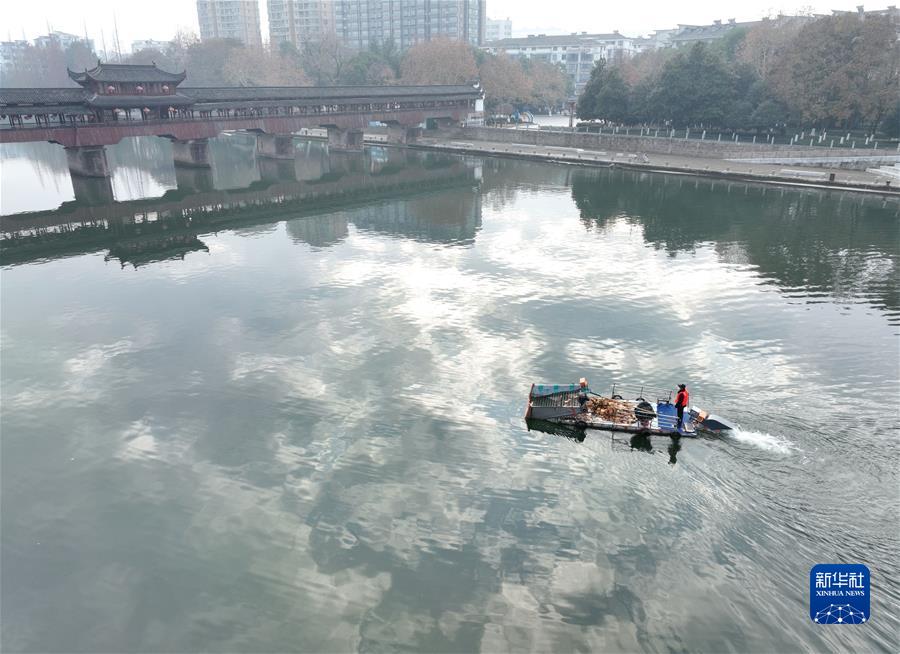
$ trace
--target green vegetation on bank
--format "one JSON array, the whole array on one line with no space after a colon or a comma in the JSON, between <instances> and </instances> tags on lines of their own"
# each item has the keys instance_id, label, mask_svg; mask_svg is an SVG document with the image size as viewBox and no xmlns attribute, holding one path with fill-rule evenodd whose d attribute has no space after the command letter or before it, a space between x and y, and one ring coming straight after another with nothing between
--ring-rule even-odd
<instances>
[{"instance_id":1,"label":"green vegetation on bank","mask_svg":"<svg viewBox=\"0 0 900 654\"><path fill-rule=\"evenodd\" d=\"M713 45L699 43L686 50L669 49L646 52L615 67L598 61L577 105L577 114L581 119L601 119L616 123L770 131L790 125L861 130L896 137L900 132L900 51L897 24L887 17L867 17L864 21L852 14L813 19L767 21L749 30L738 30Z\"/></svg>"}]
</instances>

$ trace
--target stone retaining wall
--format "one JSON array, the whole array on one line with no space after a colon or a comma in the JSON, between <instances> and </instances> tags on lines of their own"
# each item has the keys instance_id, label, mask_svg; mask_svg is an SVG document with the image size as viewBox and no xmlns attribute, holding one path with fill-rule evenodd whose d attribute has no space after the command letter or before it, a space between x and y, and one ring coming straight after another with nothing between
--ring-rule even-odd
<instances>
[{"instance_id":1,"label":"stone retaining wall","mask_svg":"<svg viewBox=\"0 0 900 654\"><path fill-rule=\"evenodd\" d=\"M861 168L877 163L893 162L900 160L896 155L887 155L882 151L834 149L819 147L777 145L707 141L700 140L614 134L597 134L564 132L530 129L530 130L478 127L440 129L440 135L457 140L478 140L546 146L567 147L614 152L639 153L729 159L768 157L815 159L851 159L840 163L818 163L814 165L834 167Z\"/></svg>"}]
</instances>

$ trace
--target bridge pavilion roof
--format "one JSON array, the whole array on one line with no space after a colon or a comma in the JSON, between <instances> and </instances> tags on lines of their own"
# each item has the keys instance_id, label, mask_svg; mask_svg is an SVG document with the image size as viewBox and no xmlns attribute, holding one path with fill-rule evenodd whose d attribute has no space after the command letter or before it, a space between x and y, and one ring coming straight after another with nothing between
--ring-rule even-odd
<instances>
[{"instance_id":1,"label":"bridge pavilion roof","mask_svg":"<svg viewBox=\"0 0 900 654\"><path fill-rule=\"evenodd\" d=\"M0 93L0 107L7 105L16 105L67 104L84 102L91 93L85 89L81 88L1 88Z\"/></svg>"},{"instance_id":2,"label":"bridge pavilion roof","mask_svg":"<svg viewBox=\"0 0 900 654\"><path fill-rule=\"evenodd\" d=\"M33 89L0 89L0 114L9 114L22 115L40 113L79 113L93 109L114 108L134 108L168 106L179 107L189 106L195 103L195 99L178 93L163 96L141 95L97 95L86 89L54 88L35 88Z\"/></svg>"},{"instance_id":3,"label":"bridge pavilion roof","mask_svg":"<svg viewBox=\"0 0 900 654\"><path fill-rule=\"evenodd\" d=\"M85 85L91 80L102 83L113 82L165 82L177 84L183 81L186 75L184 71L180 73L172 73L159 69L154 63L150 65L134 64L116 64L102 63L98 60L97 66L83 72L78 72L67 69L69 77L79 84Z\"/></svg>"}]
</instances>

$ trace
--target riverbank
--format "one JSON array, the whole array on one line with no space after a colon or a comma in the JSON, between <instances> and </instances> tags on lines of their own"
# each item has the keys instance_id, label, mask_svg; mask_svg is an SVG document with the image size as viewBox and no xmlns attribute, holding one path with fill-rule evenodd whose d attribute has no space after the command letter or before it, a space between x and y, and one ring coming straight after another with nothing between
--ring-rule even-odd
<instances>
[{"instance_id":1,"label":"riverbank","mask_svg":"<svg viewBox=\"0 0 900 654\"><path fill-rule=\"evenodd\" d=\"M551 145L504 142L472 139L466 140L447 135L420 137L410 147L461 153L521 158L573 165L600 167L613 166L655 172L706 176L781 185L812 187L893 195L900 195L897 182L891 182L890 178L869 171L844 168L825 168L813 165L794 165L790 163L761 163L731 158L664 153L638 153Z\"/></svg>"}]
</instances>

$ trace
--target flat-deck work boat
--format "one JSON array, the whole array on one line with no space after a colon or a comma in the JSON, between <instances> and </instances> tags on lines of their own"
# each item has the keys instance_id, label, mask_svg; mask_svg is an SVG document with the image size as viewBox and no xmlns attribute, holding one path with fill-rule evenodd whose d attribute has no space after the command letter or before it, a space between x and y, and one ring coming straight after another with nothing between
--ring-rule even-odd
<instances>
[{"instance_id":1,"label":"flat-deck work boat","mask_svg":"<svg viewBox=\"0 0 900 654\"><path fill-rule=\"evenodd\" d=\"M682 424L678 426L677 410L672 401L672 391L651 391L643 387L637 389L614 385L610 396L599 395L590 390L586 380L582 378L579 383L563 384L532 384L525 416L526 420L540 420L575 427L639 434L677 436L695 436L701 432L716 434L733 429L732 425L724 419L694 407L685 410ZM630 390L635 397L632 401L622 396ZM645 396L654 396L655 402L648 401Z\"/></svg>"}]
</instances>

